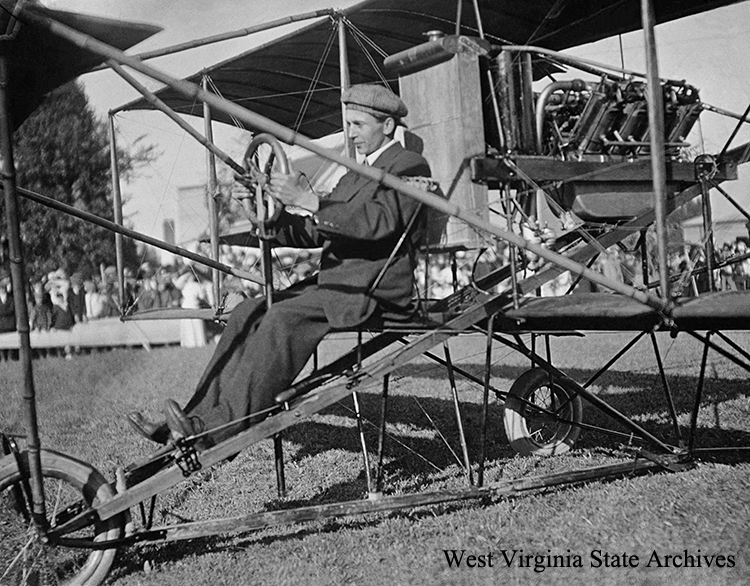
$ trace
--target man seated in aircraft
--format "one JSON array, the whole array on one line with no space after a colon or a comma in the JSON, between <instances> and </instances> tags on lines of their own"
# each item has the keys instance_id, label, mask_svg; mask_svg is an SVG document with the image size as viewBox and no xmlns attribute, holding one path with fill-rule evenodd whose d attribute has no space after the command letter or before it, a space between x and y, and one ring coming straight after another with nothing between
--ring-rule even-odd
<instances>
[{"instance_id":1,"label":"man seated in aircraft","mask_svg":"<svg viewBox=\"0 0 750 586\"><path fill-rule=\"evenodd\" d=\"M319 272L278 294L268 310L263 299L247 299L235 308L191 399L184 408L168 398L164 408L165 422L151 422L138 412L129 413L129 422L138 433L158 443L208 432L195 445L201 450L262 420L274 409L276 395L290 386L325 335L333 329L354 328L373 318L413 313L413 257L422 229L416 220L408 237L399 245L400 238L420 209L420 203L387 187L349 171L327 197L320 197L297 174L272 173L269 193L282 204L307 210L311 215L296 215L284 211L274 226L275 243L286 246L323 248ZM346 132L365 163L404 178L415 177L418 184L431 175L428 163L421 155L403 148L394 138L394 132L408 111L401 98L380 85L357 85L344 92L341 99L346 106Z\"/></svg>"}]
</instances>

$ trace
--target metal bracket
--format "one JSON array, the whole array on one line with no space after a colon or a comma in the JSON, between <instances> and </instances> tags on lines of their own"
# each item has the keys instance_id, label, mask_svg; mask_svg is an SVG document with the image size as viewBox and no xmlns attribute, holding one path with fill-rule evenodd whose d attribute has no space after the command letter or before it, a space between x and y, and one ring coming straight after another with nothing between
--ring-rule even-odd
<instances>
[{"instance_id":1,"label":"metal bracket","mask_svg":"<svg viewBox=\"0 0 750 586\"><path fill-rule=\"evenodd\" d=\"M703 181L711 181L718 174L718 165L715 157L708 154L703 154L696 157L694 161L695 175L696 180Z\"/></svg>"},{"instance_id":2,"label":"metal bracket","mask_svg":"<svg viewBox=\"0 0 750 586\"><path fill-rule=\"evenodd\" d=\"M184 477L188 477L195 472L199 471L203 467L198 458L198 453L194 446L194 442L186 440L185 438L180 438L174 442L176 450L173 457L175 462L181 470Z\"/></svg>"},{"instance_id":3,"label":"metal bracket","mask_svg":"<svg viewBox=\"0 0 750 586\"><path fill-rule=\"evenodd\" d=\"M31 488L29 482L28 472L22 463L18 446L15 440L5 434L0 434L0 444L4 455L13 455L21 477L21 481L12 487L11 492L13 500L13 504L18 513L22 515L27 523L31 520L31 514L27 504L32 502L31 497Z\"/></svg>"},{"instance_id":4,"label":"metal bracket","mask_svg":"<svg viewBox=\"0 0 750 586\"><path fill-rule=\"evenodd\" d=\"M3 455L17 454L19 450L15 441L12 437L10 437L3 433L0 433L0 446L2 450Z\"/></svg>"},{"instance_id":5,"label":"metal bracket","mask_svg":"<svg viewBox=\"0 0 750 586\"><path fill-rule=\"evenodd\" d=\"M681 472L695 467L695 463L687 452L682 452L675 454L658 454L644 450L640 450L638 455L657 464L666 470L673 472Z\"/></svg>"}]
</instances>

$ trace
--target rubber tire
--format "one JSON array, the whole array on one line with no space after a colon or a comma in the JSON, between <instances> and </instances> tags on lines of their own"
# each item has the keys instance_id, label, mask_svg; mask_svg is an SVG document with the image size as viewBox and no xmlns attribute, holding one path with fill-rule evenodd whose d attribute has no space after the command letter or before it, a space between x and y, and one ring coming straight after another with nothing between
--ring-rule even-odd
<instances>
[{"instance_id":1,"label":"rubber tire","mask_svg":"<svg viewBox=\"0 0 750 586\"><path fill-rule=\"evenodd\" d=\"M66 455L47 450L41 450L42 477L46 479L59 479L75 490L89 504L104 502L114 497L115 493L112 487L98 471L89 465ZM66 576L63 584L71 586L94 586L102 583L108 574L115 559L116 548L104 550L91 550L86 560L74 575ZM16 460L13 454L0 459L0 496L3 507L13 503L4 499L10 488L20 482L21 478ZM100 541L120 538L123 534L124 522L121 514L105 521L100 521L90 528L95 540ZM28 466L28 453L23 451L19 455L23 466ZM7 570L3 566L0 570L0 576ZM1 513L5 515L10 507ZM76 552L81 550L70 550Z\"/></svg>"},{"instance_id":2,"label":"rubber tire","mask_svg":"<svg viewBox=\"0 0 750 586\"><path fill-rule=\"evenodd\" d=\"M580 427L571 423L565 423L551 420L543 414L537 414L555 427L552 432L543 438L529 430L539 426L531 426L529 402L537 404L549 410L553 410L549 400L550 374L541 368L532 368L521 375L512 385L504 404L504 427L511 447L518 453L524 455L550 456L566 453L572 449L580 433ZM572 386L561 380L554 380L552 387L552 393L556 400L555 404L559 405L568 400L565 410L559 415L568 421L578 423L582 422L582 402ZM539 392L545 392L545 397L539 397ZM540 398L544 403L539 403Z\"/></svg>"}]
</instances>

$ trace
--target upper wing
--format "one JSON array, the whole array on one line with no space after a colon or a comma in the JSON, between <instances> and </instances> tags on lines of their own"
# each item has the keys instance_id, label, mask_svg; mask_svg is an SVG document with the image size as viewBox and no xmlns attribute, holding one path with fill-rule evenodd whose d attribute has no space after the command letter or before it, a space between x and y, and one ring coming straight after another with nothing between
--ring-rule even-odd
<instances>
[{"instance_id":1,"label":"upper wing","mask_svg":"<svg viewBox=\"0 0 750 586\"><path fill-rule=\"evenodd\" d=\"M318 138L341 130L340 79L336 30L330 18L326 18L202 71L187 79L198 84L205 73L223 97L312 138ZM558 50L591 42L640 27L640 0L479 0L485 36L494 43L531 44ZM384 57L408 49L426 41L425 32L437 29L449 34L455 33L458 1L451 0L366 0L343 12L349 23L348 56L351 83L378 82L381 78L376 68L382 66ZM735 3L741 0L654 0L658 22L664 22ZM202 116L202 105L184 98L169 88L157 93L158 97L177 112ZM463 2L461 34L477 35L477 23L470 2ZM121 109L148 109L152 107L146 100L138 99ZM231 123L229 118L217 112L214 119ZM394 92L398 90L396 77L389 81Z\"/></svg>"},{"instance_id":2,"label":"upper wing","mask_svg":"<svg viewBox=\"0 0 750 586\"><path fill-rule=\"evenodd\" d=\"M94 53L80 48L40 27L14 19L11 15L15 5L15 0L0 0L0 46L7 57L8 69L10 114L14 128L19 126L40 103L47 93L103 62L103 58ZM47 9L40 5L27 5L24 9L36 11L118 48L124 50L143 41L163 29L151 25L125 22L73 13Z\"/></svg>"}]
</instances>

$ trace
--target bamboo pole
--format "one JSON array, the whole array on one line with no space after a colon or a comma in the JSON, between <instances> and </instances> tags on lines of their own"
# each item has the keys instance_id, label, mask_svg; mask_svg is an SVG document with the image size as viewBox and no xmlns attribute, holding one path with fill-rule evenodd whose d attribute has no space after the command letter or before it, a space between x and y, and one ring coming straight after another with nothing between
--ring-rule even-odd
<instances>
[{"instance_id":1,"label":"bamboo pole","mask_svg":"<svg viewBox=\"0 0 750 586\"><path fill-rule=\"evenodd\" d=\"M31 354L30 331L26 293L26 278L20 232L20 222L12 139L12 125L10 119L8 93L8 68L7 57L0 53L0 162L4 195L6 222L9 246L10 269L16 326L20 341L19 356L24 380L23 405L26 433L27 451L29 455L30 481L32 496L32 513L35 526L42 532L46 529L46 515L41 463L41 448L38 427L36 399Z\"/></svg>"},{"instance_id":2,"label":"bamboo pole","mask_svg":"<svg viewBox=\"0 0 750 586\"><path fill-rule=\"evenodd\" d=\"M115 223L121 226L123 225L123 212L119 171L117 157L116 140L114 122L114 118L111 114L109 117L109 129L111 168L111 175L113 199L113 210ZM115 241L116 263L119 289L118 296L121 314L125 314L126 306L124 268L123 237L121 233L115 232Z\"/></svg>"},{"instance_id":3,"label":"bamboo pole","mask_svg":"<svg viewBox=\"0 0 750 586\"><path fill-rule=\"evenodd\" d=\"M350 73L349 69L347 44L346 27L343 16L339 14L337 18L339 51L339 58L341 94L350 88ZM341 105L342 125L346 156L353 159L355 156L353 144L348 136L346 115L347 109L346 105L342 101Z\"/></svg>"},{"instance_id":4,"label":"bamboo pole","mask_svg":"<svg viewBox=\"0 0 750 586\"><path fill-rule=\"evenodd\" d=\"M713 292L716 290L714 274L715 256L713 223L713 216L710 189L707 181L701 180L702 196L701 200L702 208L702 212L704 240L705 267L708 287L709 291Z\"/></svg>"},{"instance_id":5,"label":"bamboo pole","mask_svg":"<svg viewBox=\"0 0 750 586\"><path fill-rule=\"evenodd\" d=\"M745 114L740 114L718 107L712 105L704 102L699 103L703 109L721 115L732 118L737 120L741 123L750 124L750 118L747 116L750 115L750 104L744 113Z\"/></svg>"},{"instance_id":6,"label":"bamboo pole","mask_svg":"<svg viewBox=\"0 0 750 586\"><path fill-rule=\"evenodd\" d=\"M262 285L263 281L252 273L226 265L204 256L197 254L185 249L135 231L118 224L43 195L20 187L16 189L18 194L27 199L86 221L131 238L202 264L211 268L215 268L225 273Z\"/></svg>"},{"instance_id":7,"label":"bamboo pole","mask_svg":"<svg viewBox=\"0 0 750 586\"><path fill-rule=\"evenodd\" d=\"M212 94L208 94L195 84L174 78L122 52L49 17L25 10L26 18L84 49L117 61L168 85L177 92L190 99L206 101L215 109L236 118L259 131L269 133L288 145L298 146L343 166L368 179L372 180L463 221L475 228L502 239L531 252L569 271L574 275L579 275L599 285L636 300L662 312L667 310L667 304L660 299L591 270L576 262L536 244L527 241L518 235L501 229L453 203L431 193L423 191L375 167L362 165L338 153L320 146L310 139L280 124Z\"/></svg>"},{"instance_id":8,"label":"bamboo pole","mask_svg":"<svg viewBox=\"0 0 750 586\"><path fill-rule=\"evenodd\" d=\"M644 79L648 79L648 74L628 69L618 67L581 57L567 55L561 52L532 45L502 45L498 47L504 51L521 52L528 52L550 57L562 63L596 75L601 75L601 70L612 72L622 75L624 78L637 77ZM660 81L674 86L685 87L689 86L685 80L678 80L666 78L662 78Z\"/></svg>"},{"instance_id":9,"label":"bamboo pole","mask_svg":"<svg viewBox=\"0 0 750 586\"><path fill-rule=\"evenodd\" d=\"M498 98L495 89L496 85L492 73L492 68L488 68L486 74L491 100L499 137L501 152L505 152L504 135L502 127L502 118ZM478 0L474 0L475 17L477 22L477 26L480 38L485 40L485 35Z\"/></svg>"},{"instance_id":10,"label":"bamboo pole","mask_svg":"<svg viewBox=\"0 0 750 586\"><path fill-rule=\"evenodd\" d=\"M216 163L216 157L211 149L206 149L207 182L206 188L209 219L209 228L211 255L215 261L219 261L218 215L216 201L218 186ZM211 110L207 103L203 103L205 138L209 144L214 144L212 116ZM213 305L214 311L218 308L221 290L220 273L217 269L212 269ZM203 90L208 92L208 76L203 76Z\"/></svg>"},{"instance_id":11,"label":"bamboo pole","mask_svg":"<svg viewBox=\"0 0 750 586\"><path fill-rule=\"evenodd\" d=\"M713 182L712 187L716 188L724 197L731 204L744 216L750 224L750 214L733 198L723 189L717 184Z\"/></svg>"},{"instance_id":12,"label":"bamboo pole","mask_svg":"<svg viewBox=\"0 0 750 586\"><path fill-rule=\"evenodd\" d=\"M166 115L193 138L231 168L234 172L244 175L246 171L243 166L236 162L227 154L209 141L154 94L125 70L122 67L117 61L110 60L109 64L111 68L143 96L154 107ZM109 113L112 114L118 110L114 109Z\"/></svg>"},{"instance_id":13,"label":"bamboo pole","mask_svg":"<svg viewBox=\"0 0 750 586\"><path fill-rule=\"evenodd\" d=\"M253 34L301 21L308 20L320 17L333 15L336 11L331 8L285 17L257 25L214 35L182 43L169 46L164 48L138 54L136 57L142 60L146 60L177 53L183 51ZM91 71L98 71L105 66L100 66Z\"/></svg>"},{"instance_id":14,"label":"bamboo pole","mask_svg":"<svg viewBox=\"0 0 750 586\"><path fill-rule=\"evenodd\" d=\"M743 123L750 123L748 116L750 113L750 104L749 104L742 116L738 117L727 111L723 111L719 112L717 108L713 108L713 111L732 117L737 117L738 123L718 156L718 160L723 160L724 157L731 144L740 130Z\"/></svg>"},{"instance_id":15,"label":"bamboo pole","mask_svg":"<svg viewBox=\"0 0 750 586\"><path fill-rule=\"evenodd\" d=\"M667 233L666 219L667 215L667 190L666 177L665 132L663 97L658 72L658 63L654 30L655 16L651 0L641 0L641 15L644 32L648 75L647 82L647 99L650 134L652 173L654 196L655 224L657 239L657 255L659 268L661 298L666 304L670 297L670 290L668 274Z\"/></svg>"}]
</instances>

